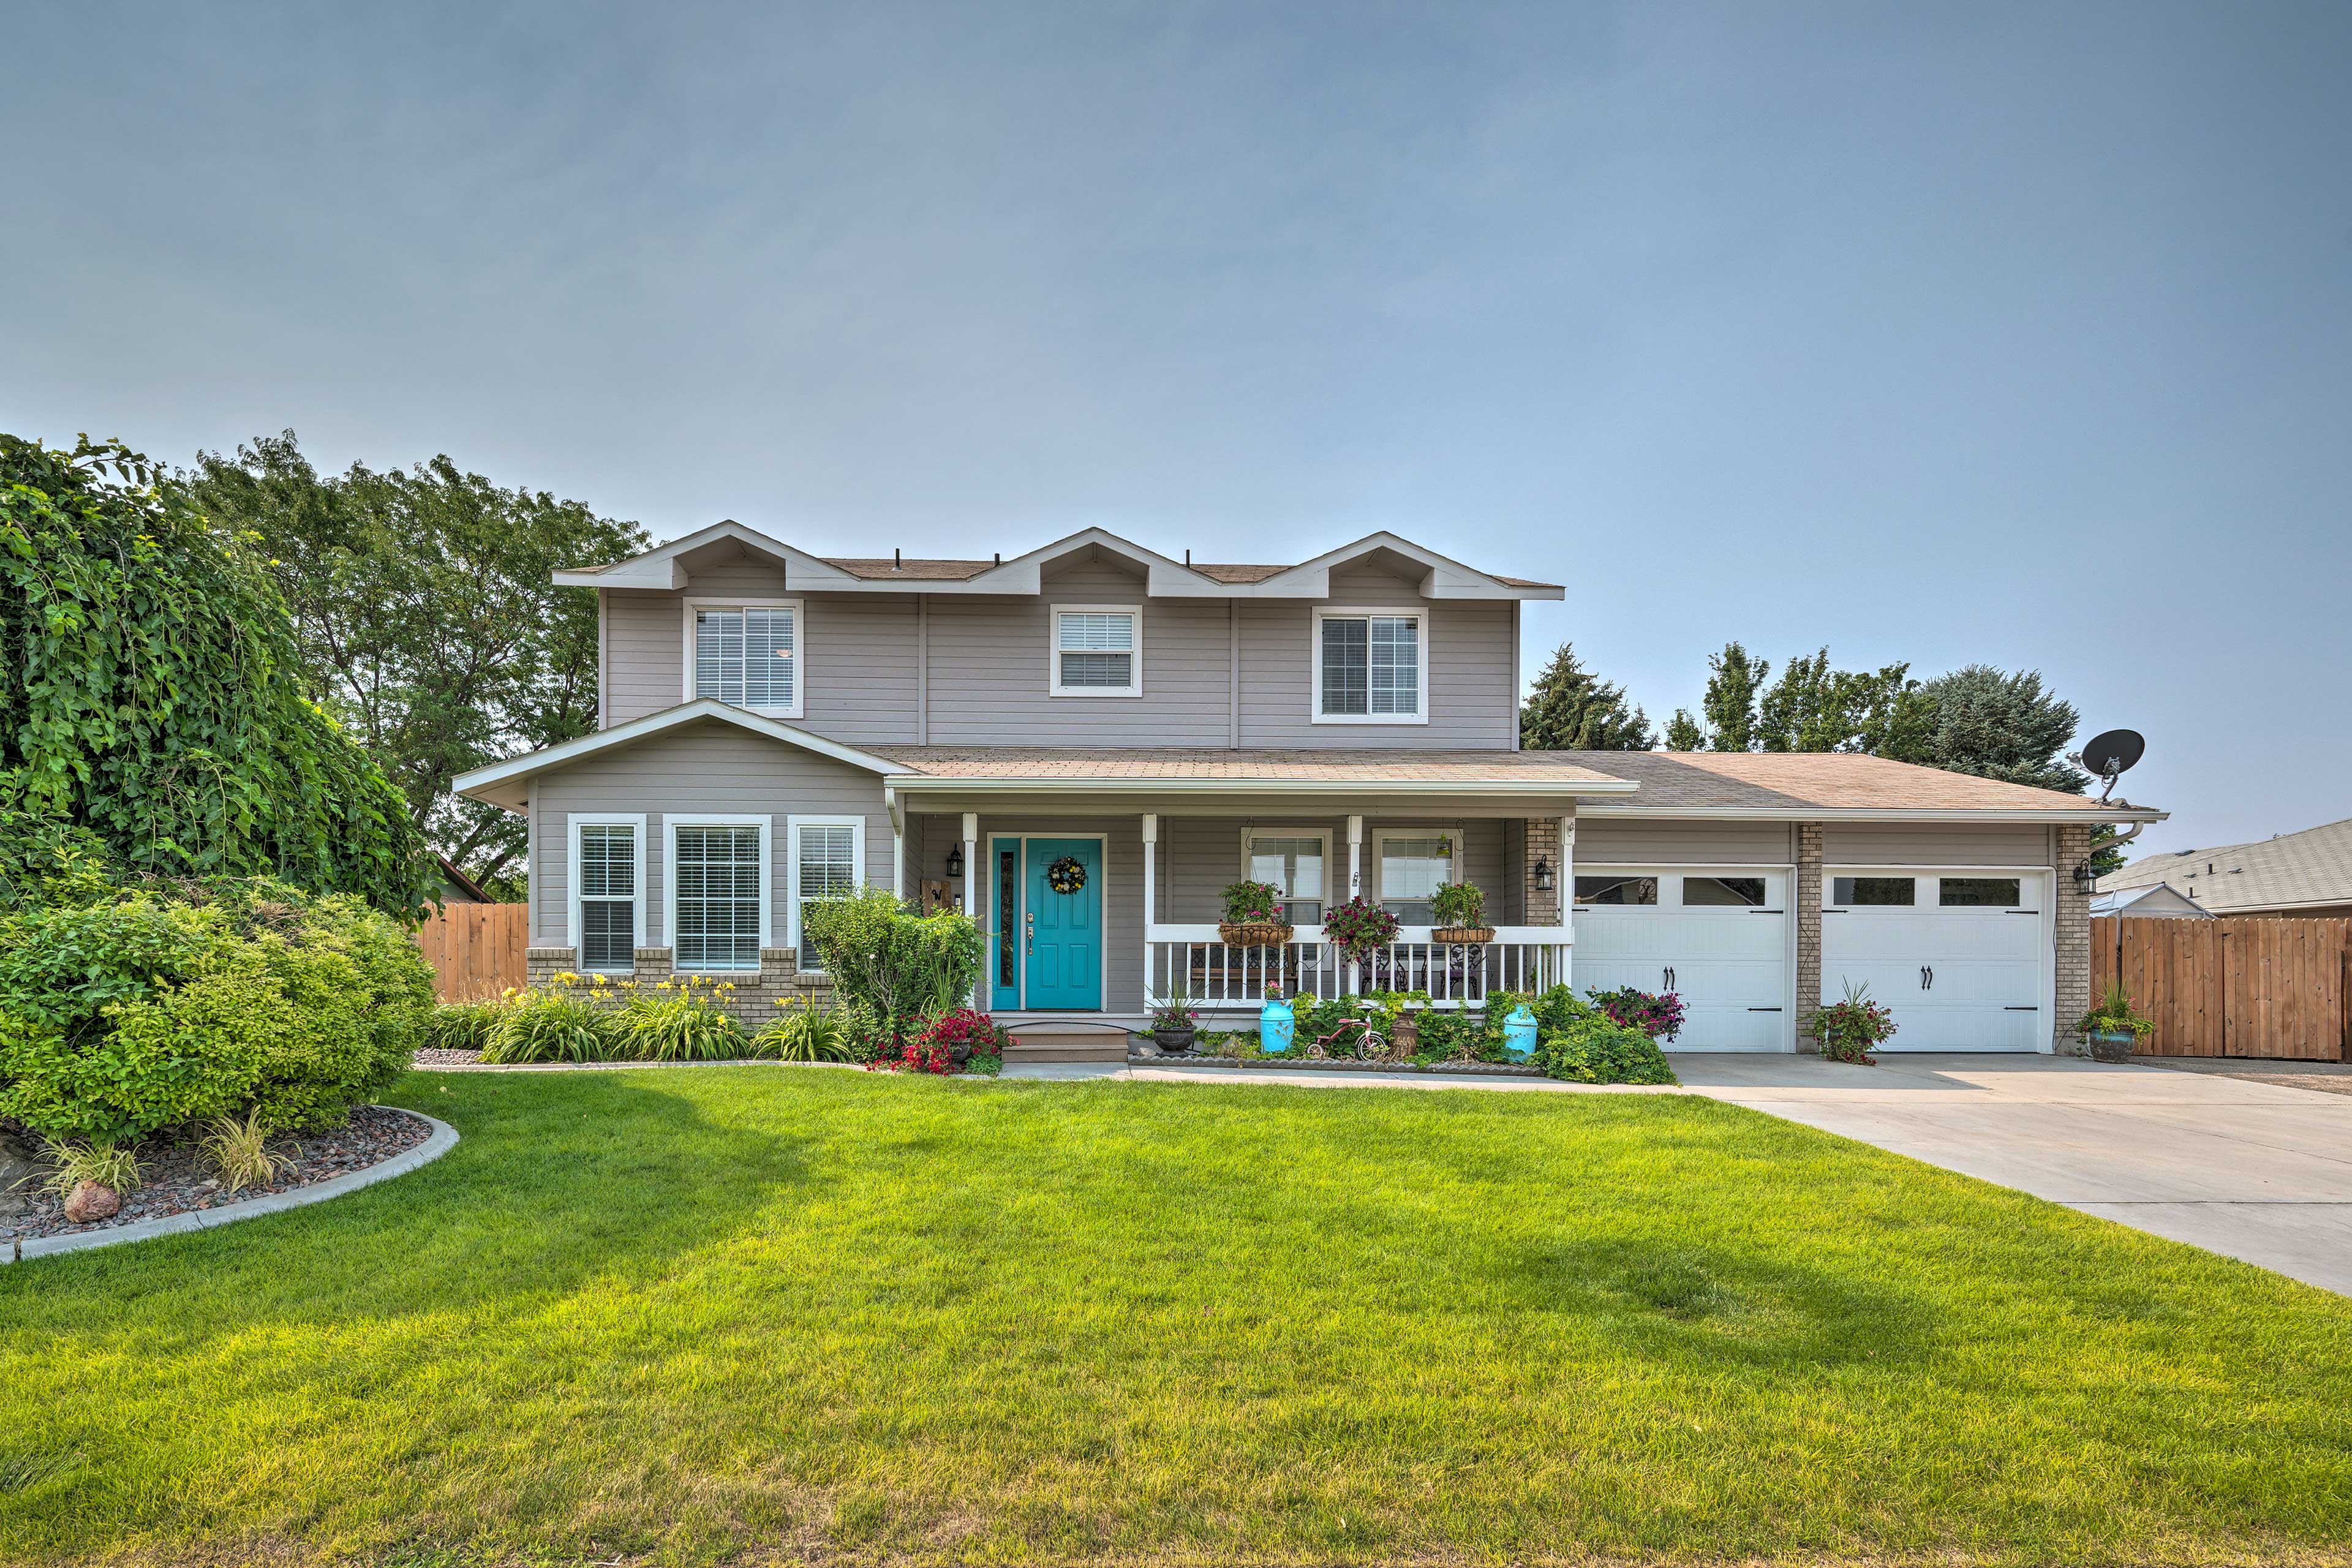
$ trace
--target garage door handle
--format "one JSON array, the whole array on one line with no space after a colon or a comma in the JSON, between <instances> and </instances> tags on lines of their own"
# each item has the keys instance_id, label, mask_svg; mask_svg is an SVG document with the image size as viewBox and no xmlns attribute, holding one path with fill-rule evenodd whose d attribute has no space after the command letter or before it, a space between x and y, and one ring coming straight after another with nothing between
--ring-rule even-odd
<instances>
[{"instance_id":1,"label":"garage door handle","mask_svg":"<svg viewBox=\"0 0 2352 1568\"><path fill-rule=\"evenodd\" d=\"M1785 912L1780 909L1758 908L1751 907L1746 912L1752 914L1769 915L1776 915Z\"/></svg>"},{"instance_id":2,"label":"garage door handle","mask_svg":"<svg viewBox=\"0 0 2352 1568\"><path fill-rule=\"evenodd\" d=\"M1777 1006L1751 1006L1747 1010L1752 1013L1773 1013L1781 1012L1783 1008Z\"/></svg>"},{"instance_id":3,"label":"garage door handle","mask_svg":"<svg viewBox=\"0 0 2352 1568\"><path fill-rule=\"evenodd\" d=\"M2038 1005L2005 1005L2004 1010L2011 1011L2039 1012Z\"/></svg>"}]
</instances>

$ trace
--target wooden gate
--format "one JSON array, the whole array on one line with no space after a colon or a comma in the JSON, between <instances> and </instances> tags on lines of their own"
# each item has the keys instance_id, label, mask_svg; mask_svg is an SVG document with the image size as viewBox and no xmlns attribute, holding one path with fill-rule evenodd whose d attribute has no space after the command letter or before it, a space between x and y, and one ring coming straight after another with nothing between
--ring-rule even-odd
<instances>
[{"instance_id":1,"label":"wooden gate","mask_svg":"<svg viewBox=\"0 0 2352 1568\"><path fill-rule=\"evenodd\" d=\"M449 903L440 906L421 926L416 936L421 952L434 970L436 996L445 1002L490 998L526 984L527 903Z\"/></svg>"},{"instance_id":2,"label":"wooden gate","mask_svg":"<svg viewBox=\"0 0 2352 1568\"><path fill-rule=\"evenodd\" d=\"M2352 921L2242 917L2210 920L2104 917L2093 921L2093 984L2095 995L2118 978L2138 1011L2154 1020L2157 1030L2140 1047L2145 1055L2351 1060Z\"/></svg>"}]
</instances>

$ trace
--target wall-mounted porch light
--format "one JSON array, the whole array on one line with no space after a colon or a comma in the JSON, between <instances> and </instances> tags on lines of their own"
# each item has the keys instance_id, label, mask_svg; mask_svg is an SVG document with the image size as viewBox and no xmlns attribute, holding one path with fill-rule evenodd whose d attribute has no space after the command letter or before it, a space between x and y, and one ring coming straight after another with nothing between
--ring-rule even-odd
<instances>
[{"instance_id":1,"label":"wall-mounted porch light","mask_svg":"<svg viewBox=\"0 0 2352 1568\"><path fill-rule=\"evenodd\" d=\"M1536 889L1543 891L1552 890L1554 884L1554 875L1547 858L1539 856L1533 869L1533 882Z\"/></svg>"},{"instance_id":2,"label":"wall-mounted porch light","mask_svg":"<svg viewBox=\"0 0 2352 1568\"><path fill-rule=\"evenodd\" d=\"M948 877L952 879L962 877L964 867L964 857L961 845L951 847L947 857L946 868Z\"/></svg>"}]
</instances>

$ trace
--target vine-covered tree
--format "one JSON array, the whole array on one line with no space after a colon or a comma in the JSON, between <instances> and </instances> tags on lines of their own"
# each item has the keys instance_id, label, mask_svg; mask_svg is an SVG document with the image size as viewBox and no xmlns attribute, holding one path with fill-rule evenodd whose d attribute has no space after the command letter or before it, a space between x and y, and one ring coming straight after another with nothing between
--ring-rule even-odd
<instances>
[{"instance_id":1,"label":"vine-covered tree","mask_svg":"<svg viewBox=\"0 0 2352 1568\"><path fill-rule=\"evenodd\" d=\"M1520 712L1521 743L1524 749L1641 751L1651 747L1651 724L1639 706L1629 706L1622 687L1601 679L1582 667L1570 644L1563 643L1537 681Z\"/></svg>"},{"instance_id":2,"label":"vine-covered tree","mask_svg":"<svg viewBox=\"0 0 2352 1568\"><path fill-rule=\"evenodd\" d=\"M205 513L257 535L293 615L313 694L351 728L406 798L410 816L436 849L495 889L518 898L528 826L520 816L449 794L452 777L476 766L591 732L597 721L598 605L590 592L553 586L553 569L627 556L646 547L643 531L546 492L502 489L441 457L404 472L354 466L340 476L320 477L289 432L241 447L233 458L205 453L184 484Z\"/></svg>"},{"instance_id":3,"label":"vine-covered tree","mask_svg":"<svg viewBox=\"0 0 2352 1568\"><path fill-rule=\"evenodd\" d=\"M1758 698L1770 669L1769 662L1751 657L1740 643L1729 642L1720 653L1709 656L1710 678L1702 700L1702 710L1708 728L1707 749L1743 752L1755 749Z\"/></svg>"},{"instance_id":4,"label":"vine-covered tree","mask_svg":"<svg viewBox=\"0 0 2352 1568\"><path fill-rule=\"evenodd\" d=\"M307 698L288 610L251 539L211 523L144 458L120 443L81 440L69 451L0 434L0 811L84 827L120 868L167 876L272 876L311 890L354 892L389 912L413 914L427 890L425 848L397 793L342 728Z\"/></svg>"}]
</instances>

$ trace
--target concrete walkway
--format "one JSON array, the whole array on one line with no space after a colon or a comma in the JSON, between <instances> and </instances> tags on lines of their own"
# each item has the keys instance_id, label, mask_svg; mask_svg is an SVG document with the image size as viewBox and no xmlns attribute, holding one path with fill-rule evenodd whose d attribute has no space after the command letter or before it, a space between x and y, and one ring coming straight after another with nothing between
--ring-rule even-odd
<instances>
[{"instance_id":1,"label":"concrete walkway","mask_svg":"<svg viewBox=\"0 0 2352 1568\"><path fill-rule=\"evenodd\" d=\"M1689 1090L1794 1121L2266 1268L2322 1288L2352 1296L2352 1098L2215 1076L2044 1056L1885 1055L1877 1068L1841 1066L1813 1057L1675 1055L1672 1061Z\"/></svg>"}]
</instances>

